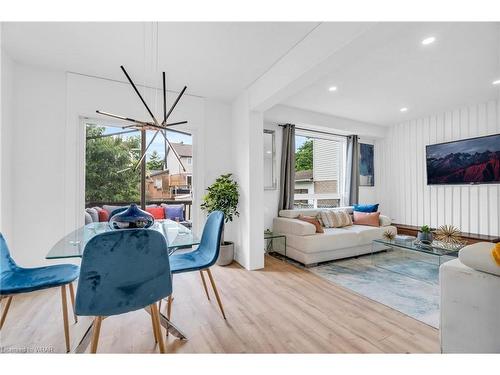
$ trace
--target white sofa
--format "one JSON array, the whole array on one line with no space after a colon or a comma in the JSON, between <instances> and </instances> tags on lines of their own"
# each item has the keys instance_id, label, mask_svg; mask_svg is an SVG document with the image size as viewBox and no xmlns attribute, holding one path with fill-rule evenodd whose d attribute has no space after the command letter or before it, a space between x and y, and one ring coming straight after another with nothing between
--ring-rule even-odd
<instances>
[{"instance_id":1,"label":"white sofa","mask_svg":"<svg viewBox=\"0 0 500 375\"><path fill-rule=\"evenodd\" d=\"M315 216L323 209L295 209L291 210L281 210L278 217L274 218L273 223L273 232L285 235L287 240L286 256L291 258L307 266L311 266L321 262L350 257L366 254L371 252L371 244L374 239L382 238L383 233L388 230L396 234L397 230L396 227L390 225L391 221L388 217L381 215L380 218L381 226L377 227L358 225L354 225L341 228L324 228L324 233L316 233L316 229L314 225L297 219L300 214L307 216ZM346 210L352 214L352 207L339 207L334 210Z\"/></svg>"},{"instance_id":2,"label":"white sofa","mask_svg":"<svg viewBox=\"0 0 500 375\"><path fill-rule=\"evenodd\" d=\"M500 353L500 276L477 270L463 264L459 258L440 265L440 278L441 300L440 312L441 316L440 330L441 352L446 353ZM484 249L489 251L493 244L489 243L478 243L469 246L474 247L478 250Z\"/></svg>"}]
</instances>

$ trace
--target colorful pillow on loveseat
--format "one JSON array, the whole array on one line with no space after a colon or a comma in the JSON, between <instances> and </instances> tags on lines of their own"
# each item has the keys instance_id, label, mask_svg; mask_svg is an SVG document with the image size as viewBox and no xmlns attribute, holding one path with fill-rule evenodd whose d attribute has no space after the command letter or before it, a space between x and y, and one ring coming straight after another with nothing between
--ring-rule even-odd
<instances>
[{"instance_id":1,"label":"colorful pillow on loveseat","mask_svg":"<svg viewBox=\"0 0 500 375\"><path fill-rule=\"evenodd\" d=\"M354 204L353 212L354 211L370 213L373 212L377 212L379 204Z\"/></svg>"},{"instance_id":2,"label":"colorful pillow on loveseat","mask_svg":"<svg viewBox=\"0 0 500 375\"><path fill-rule=\"evenodd\" d=\"M171 220L178 221L184 221L184 204L176 204L178 205L171 204L173 205L162 204L162 208L164 209L165 215L166 218Z\"/></svg>"}]
</instances>

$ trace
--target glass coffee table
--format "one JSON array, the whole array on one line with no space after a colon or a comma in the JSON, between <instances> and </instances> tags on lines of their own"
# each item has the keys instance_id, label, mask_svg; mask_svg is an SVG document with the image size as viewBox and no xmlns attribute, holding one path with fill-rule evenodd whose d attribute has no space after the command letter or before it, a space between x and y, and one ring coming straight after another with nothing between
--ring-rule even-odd
<instances>
[{"instance_id":1,"label":"glass coffee table","mask_svg":"<svg viewBox=\"0 0 500 375\"><path fill-rule=\"evenodd\" d=\"M371 262L373 266L414 278L423 281L435 284L439 284L439 266L444 263L457 257L460 247L446 248L438 244L428 245L422 245L414 241L390 241L382 239L372 240Z\"/></svg>"}]
</instances>

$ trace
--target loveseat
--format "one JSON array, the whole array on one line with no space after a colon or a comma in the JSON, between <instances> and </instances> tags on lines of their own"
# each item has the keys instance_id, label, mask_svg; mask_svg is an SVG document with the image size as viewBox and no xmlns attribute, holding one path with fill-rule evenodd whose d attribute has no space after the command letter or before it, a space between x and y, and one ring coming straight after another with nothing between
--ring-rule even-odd
<instances>
[{"instance_id":1,"label":"loveseat","mask_svg":"<svg viewBox=\"0 0 500 375\"><path fill-rule=\"evenodd\" d=\"M278 216L273 221L273 232L285 235L287 243L286 253L287 257L291 258L307 266L312 266L322 262L351 257L370 253L372 240L382 238L384 232L389 231L396 234L398 229L391 225L391 220L386 216L380 214L379 227L360 225L352 225L340 228L323 228L324 233L316 233L316 228L313 224L297 219L299 215L316 217L322 209L294 209L290 210L281 210ZM344 210L351 214L353 213L353 206L336 208L331 210Z\"/></svg>"}]
</instances>

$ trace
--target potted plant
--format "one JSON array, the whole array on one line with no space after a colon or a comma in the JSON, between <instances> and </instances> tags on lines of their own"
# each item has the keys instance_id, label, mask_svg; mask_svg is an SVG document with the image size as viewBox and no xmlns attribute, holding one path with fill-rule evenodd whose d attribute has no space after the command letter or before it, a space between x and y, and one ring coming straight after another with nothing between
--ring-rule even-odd
<instances>
[{"instance_id":1,"label":"potted plant","mask_svg":"<svg viewBox=\"0 0 500 375\"><path fill-rule=\"evenodd\" d=\"M423 225L420 229L420 230L417 237L419 241L425 244L429 244L432 243L433 239L433 236L430 227L427 225Z\"/></svg>"},{"instance_id":2,"label":"potted plant","mask_svg":"<svg viewBox=\"0 0 500 375\"><path fill-rule=\"evenodd\" d=\"M224 212L225 223L232 221L234 216L240 216L237 207L239 198L238 183L232 179L232 173L220 175L212 185L207 188L207 193L203 198L203 203L201 204L201 208L208 213L218 210ZM217 262L218 265L228 265L234 260L234 243L229 241L224 241L224 227L221 238L221 244L219 256Z\"/></svg>"}]
</instances>

